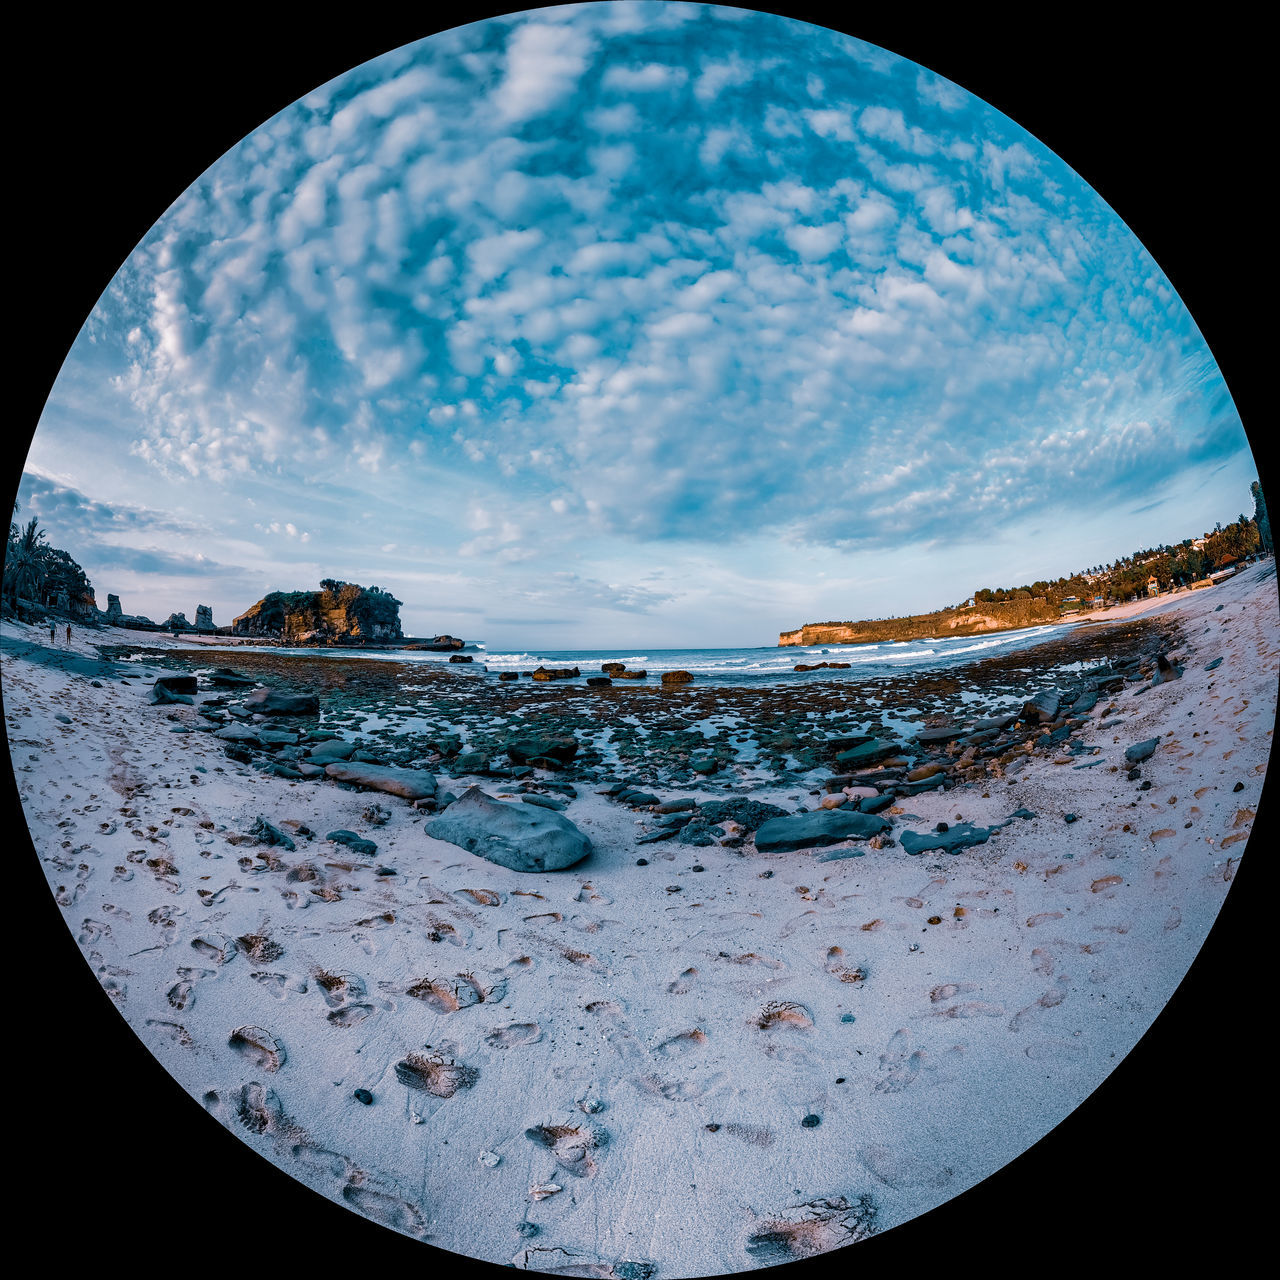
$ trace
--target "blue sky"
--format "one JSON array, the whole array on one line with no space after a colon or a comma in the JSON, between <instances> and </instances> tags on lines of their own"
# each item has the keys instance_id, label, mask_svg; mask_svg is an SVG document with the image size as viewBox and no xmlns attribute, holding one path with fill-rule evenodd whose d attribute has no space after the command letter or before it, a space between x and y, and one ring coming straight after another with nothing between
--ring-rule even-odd
<instances>
[{"instance_id":1,"label":"blue sky","mask_svg":"<svg viewBox=\"0 0 1280 1280\"><path fill-rule=\"evenodd\" d=\"M1230 397L1198 330L1162 273L1114 213L1062 162L1009 120L957 86L874 46L790 19L714 6L617 2L530 11L436 35L353 69L280 113L219 160L163 215L113 280L72 349L33 440L20 499L124 609L159 617L206 602L223 624L269 590L313 587L326 575L387 587L402 599L405 628L527 648L768 644L803 621L907 613L958 601L975 588L1057 574L1235 518L1257 473Z\"/></svg>"}]
</instances>

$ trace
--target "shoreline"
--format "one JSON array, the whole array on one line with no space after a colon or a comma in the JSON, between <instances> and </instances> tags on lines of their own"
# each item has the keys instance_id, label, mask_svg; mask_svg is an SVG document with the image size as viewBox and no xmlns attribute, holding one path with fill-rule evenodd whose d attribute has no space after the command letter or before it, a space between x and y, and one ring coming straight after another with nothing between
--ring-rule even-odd
<instances>
[{"instance_id":1,"label":"shoreline","mask_svg":"<svg viewBox=\"0 0 1280 1280\"><path fill-rule=\"evenodd\" d=\"M417 1150L410 1135L436 1124L437 1115L455 1144L494 1141L492 1126L481 1134L472 1100L496 1077L504 1086L487 1104L491 1110L501 1099L545 1097L547 1110L572 1109L577 1088L613 1085L598 1122L611 1136L596 1177L572 1186L572 1205L559 1193L525 1213L544 1233L532 1240L583 1249L583 1228L603 1190L628 1170L670 1169L679 1149L660 1146L642 1155L651 1120L696 1133L697 1172L689 1181L719 1186L751 1143L723 1129L728 1141L706 1134L705 1123L736 1124L741 1131L770 1131L769 1149L751 1157L754 1169L745 1189L730 1180L722 1189L735 1209L711 1211L712 1245L653 1243L662 1274L710 1274L764 1263L747 1253L744 1197L762 1211L787 1216L779 1188L789 1182L817 1196L837 1192L821 1182L825 1143L861 1152L841 1194L871 1194L877 1205L876 1230L906 1221L1021 1151L1038 1132L1045 1132L1106 1076L1108 1046L1123 1056L1195 953L1231 880L1251 819L1233 826L1236 814L1256 807L1269 745L1265 702L1275 709L1275 582L1265 577L1233 587L1253 589L1249 609L1215 591L1203 611L1180 622L1185 675L1157 686L1127 685L1119 695L1124 723L1100 734L1108 701L1100 699L1087 724L1060 741L1087 737L1105 759L1096 768L1072 769L1086 757L1080 752L1058 765L1042 748L987 797L962 781L955 789L900 797L893 830L927 831L931 822L1002 823L1016 803L1039 816L1019 821L962 854L909 857L901 847L820 863L816 852L753 853L751 843L683 846L662 841L635 848L636 823L652 820L640 810L630 810L580 784L566 815L590 833L597 851L582 868L546 876L515 876L414 829L423 820L402 802L376 797L392 814L383 826L360 825L370 796L245 770L206 750L208 735L193 731L173 735L195 712L189 708L145 707L145 684L102 679L103 690L83 688L86 675L59 672L58 665L31 666L4 649L7 711L34 722L16 733L10 726L11 751L31 753L14 738L41 744L87 785L113 760L111 776L129 791L119 807L134 810L134 837L119 830L103 838L51 797L34 809L27 800L33 838L63 904L64 918L79 929L89 895L107 891L110 906L146 890L129 926L99 913L88 918L113 925L85 946L109 989L112 981L125 988L121 1009L162 1062L198 1098L211 1090L223 1098L245 1078L245 1061L224 1044L230 1028L260 1017L288 1047L289 1059L272 1081L284 1111L328 1150L357 1122L317 1078L331 1075L328 1056L317 1058L312 1043L329 1037L328 1048L351 1070L350 1042L334 1039L365 1028L379 1042L390 1034L401 1052L405 1035L391 1035L405 1018L435 1047L453 1040L461 1060L479 1065L480 1081L468 1092L443 1101L421 1126L402 1110L394 1123L394 1081L373 1088L378 1105L354 1114L376 1127L378 1152ZM752 690L591 690L591 700L617 722L622 700L669 741L625 760L626 770L700 799L739 793L794 806L818 803L798 787L813 770L775 739L776 754L788 764L768 785L763 777L719 772L680 780L681 729L663 728L660 717L702 712L766 719L793 703L822 717L861 715L836 684L789 686L773 706ZM260 914L269 909L271 932L286 948L281 965L301 981L308 980L296 956L309 947L360 974L369 998L331 1008L316 987L276 997L248 982L249 964L227 964L193 987L197 1000L177 1019L165 993L200 921L259 930ZM411 861L435 888L428 895L411 873L384 884L354 865L333 882L338 899L289 912L285 871L236 871L238 857L253 862L262 851L253 844L228 846L261 810L272 821L291 815L318 833L287 860L335 858L324 824L348 826L379 843L378 856ZM1034 677L1063 665L1073 651L1092 661L1098 648L1151 648L1168 634L1150 621L1123 635L1109 628L1081 630L1006 657L899 681L889 700L911 692L922 714L913 724L971 705L977 711L1010 694L1032 654L1044 659ZM508 978L508 1005L488 1019L484 1002L444 1015L377 985L419 975L408 972L412 955L457 953L457 964L519 959L493 926L508 916L536 970L515 970ZM555 1037L572 1031L563 1018L584 1005L574 999L566 1006L533 991L527 976L565 985L566 991L615 1000L627 1007L608 1024L589 1025L592 1038L578 1036L601 1062L575 1085L547 1088L548 1063L573 1064L572 1040L551 1054ZM1012 1087L1020 1078L1016 1133L988 1136L960 1155L947 1144L942 1117L964 1101L976 1077ZM470 1144L465 1162L453 1171L458 1190L441 1183L431 1191L441 1205L452 1195L499 1195L507 1206L506 1169L534 1158L538 1149L519 1135L552 1117L512 1116L510 1146L494 1171L477 1165ZM162 977L146 958L112 959L134 932L156 944L145 918L159 903L184 903L188 920L175 919L176 937L159 945ZM332 672L357 681L344 691L337 681L322 692L322 706L337 698L341 715L399 696L393 675ZM429 682L429 699L454 701L451 713L483 694L466 728L493 718L497 687L462 675ZM301 1166L267 1134L255 1138L229 1117L233 1130L320 1193L360 1205L341 1189L352 1183ZM774 993L807 1007L813 1027L774 1034L741 1023ZM513 689L498 718L538 719L569 700L587 703L586 691ZM1108 770L1130 739L1163 729L1169 735L1143 770L1147 793ZM547 796L566 774L536 771L522 779L462 773L451 781L456 762L440 767L441 786L458 787L473 779L492 793L510 792L518 783ZM417 921L403 940L348 926L370 896ZM512 899L513 885L543 892L561 919L529 925ZM133 876L112 883L106 855L115 844L141 843L148 857L132 865ZM688 942L699 921L721 912L729 961L716 958L716 944ZM91 874L75 881L75 862L55 849L78 827L99 853L82 854ZM485 1041L511 1023L538 1025L541 1038L500 1048ZM284 680L306 659L257 655L265 661L249 674ZM1183 794L1193 781L1213 787L1213 769L1244 783L1241 793ZM456 930L464 945L423 943L422 930L430 915ZM681 973L666 973L679 955L699 971L700 982L677 996L668 987ZM706 1034L688 1053L659 1051L688 1022ZM821 1069L825 1060L845 1060L857 1092L836 1088ZM356 1025L340 1031L327 1016L355 1003L375 1008ZM362 733L384 753L412 735L387 726ZM986 668L979 703L965 703L959 674ZM508 1263L522 1245L495 1226L498 1245L482 1256ZM1055 1075L1055 1092L1029 1100L1024 1094L1039 1067ZM504 900L496 907L469 905L463 889L490 886ZM798 1105L821 1113L821 1126L809 1131L787 1115ZM207 773L193 790L179 760L204 759ZM157 1041L161 1024L184 1026L191 1043ZM14 758L30 796L40 789L40 771ZM1211 727L1214 748L1231 741L1224 760L1211 767L1212 754L1197 727ZM146 860L166 853L177 873L156 879ZM662 887L668 878L704 900L698 909ZM995 931L1013 928L1018 961L996 945ZM719 1073L728 1077L694 1097L681 1087ZM604 966L601 970L564 960L556 947L567 947ZM214 826L202 829L179 812L197 803ZM304 919L310 933L322 912L321 938L289 941ZM1216 643L1228 660L1215 674L1202 671ZM1139 813L1150 820L1126 835L1120 818ZM427 1231L442 1247L468 1251L458 1239ZM201 897L197 873L208 872L214 903ZM1264 661L1253 665L1246 658L1255 632ZM388 1201L364 1196L363 1210L386 1212ZM842 980L837 969L866 968L866 979ZM931 986L913 971L942 964ZM1053 957L1052 972L1039 972L1038 948ZM71 710L76 724L59 726L53 710ZM919 924L926 906L940 916L939 926ZM633 1082L656 1076L657 1094ZM761 962L733 963L735 948ZM143 967L125 978L101 970ZM852 1033L840 1019L857 1005ZM1011 894L1018 916L998 911ZM1079 807L1078 821L1064 823L1067 806ZM689 871L694 856L708 864L705 873ZM1122 883L1090 886L1123 871ZM634 868L634 856L648 854L649 868ZM1241 623L1251 629L1247 638L1231 639ZM920 952L905 949L914 927ZM957 990L934 999L930 992L954 985ZM1115 1004L1104 1009L1097 997L1110 993Z\"/></svg>"}]
</instances>

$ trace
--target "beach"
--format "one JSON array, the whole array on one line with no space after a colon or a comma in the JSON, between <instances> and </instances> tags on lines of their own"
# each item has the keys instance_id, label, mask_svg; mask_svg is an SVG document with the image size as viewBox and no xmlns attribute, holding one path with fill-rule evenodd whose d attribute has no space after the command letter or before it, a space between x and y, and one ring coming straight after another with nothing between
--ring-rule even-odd
<instances>
[{"instance_id":1,"label":"beach","mask_svg":"<svg viewBox=\"0 0 1280 1280\"><path fill-rule=\"evenodd\" d=\"M977 1184L1049 1131L1096 1089L1169 1001L1229 893L1257 811L1271 745L1278 671L1275 563L1268 560L1215 587L944 670L745 686L504 682L468 666L270 653L195 654L181 638L77 629L72 648L6 623L2 656L9 747L32 841L64 921L114 1005L170 1075L239 1139L316 1192L408 1236L472 1258L539 1271L636 1278L723 1274L811 1256L889 1232ZM473 785L494 799L564 814L593 844L587 859L558 872L510 871L424 830ZM318 695L322 714L296 723L357 743L373 762L432 773L438 784L429 804L353 787L302 769L320 737L287 739L292 719L232 715L240 690L211 688L207 671L224 660L247 682ZM886 824L875 834L761 850L755 834L773 815L862 813ZM192 704L148 701L157 677L202 673ZM513 768L504 748L515 731L568 749ZM1041 722L1025 706L1040 691L1055 694ZM838 762L872 740L899 749Z\"/></svg>"}]
</instances>

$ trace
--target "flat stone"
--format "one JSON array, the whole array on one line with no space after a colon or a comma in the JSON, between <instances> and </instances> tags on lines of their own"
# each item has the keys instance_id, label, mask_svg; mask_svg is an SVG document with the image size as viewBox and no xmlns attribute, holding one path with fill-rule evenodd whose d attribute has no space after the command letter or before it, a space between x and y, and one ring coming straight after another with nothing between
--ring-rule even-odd
<instances>
[{"instance_id":1,"label":"flat stone","mask_svg":"<svg viewBox=\"0 0 1280 1280\"><path fill-rule=\"evenodd\" d=\"M946 832L935 831L924 833L905 831L899 837L904 850L911 855L917 855L934 849L956 854L963 848L985 843L991 835L992 828L977 827L964 822L950 827Z\"/></svg>"},{"instance_id":2,"label":"flat stone","mask_svg":"<svg viewBox=\"0 0 1280 1280\"><path fill-rule=\"evenodd\" d=\"M316 744L310 751L308 758L313 762L320 765L349 760L357 749L356 743L337 738L332 738Z\"/></svg>"},{"instance_id":3,"label":"flat stone","mask_svg":"<svg viewBox=\"0 0 1280 1280\"><path fill-rule=\"evenodd\" d=\"M916 740L921 743L931 744L936 743L944 743L963 736L969 731L962 727L946 727L944 728L928 728L918 731L915 735Z\"/></svg>"},{"instance_id":4,"label":"flat stone","mask_svg":"<svg viewBox=\"0 0 1280 1280\"><path fill-rule=\"evenodd\" d=\"M1125 759L1131 764L1137 764L1149 758L1155 751L1159 743L1159 738L1157 737L1133 744L1124 751Z\"/></svg>"},{"instance_id":5,"label":"flat stone","mask_svg":"<svg viewBox=\"0 0 1280 1280\"><path fill-rule=\"evenodd\" d=\"M760 826L755 835L756 849L762 852L780 852L831 845L851 839L866 839L888 830L891 825L886 819L865 812L842 809L800 814L770 819Z\"/></svg>"},{"instance_id":6,"label":"flat stone","mask_svg":"<svg viewBox=\"0 0 1280 1280\"><path fill-rule=\"evenodd\" d=\"M377 851L376 843L367 839L360 837L355 833L344 829L328 832L326 839L349 848L359 856L368 857L374 856Z\"/></svg>"},{"instance_id":7,"label":"flat stone","mask_svg":"<svg viewBox=\"0 0 1280 1280\"><path fill-rule=\"evenodd\" d=\"M325 767L326 775L336 781L362 786L415 801L435 796L437 789L436 777L426 771L355 762L333 762Z\"/></svg>"},{"instance_id":8,"label":"flat stone","mask_svg":"<svg viewBox=\"0 0 1280 1280\"><path fill-rule=\"evenodd\" d=\"M252 712L256 712L268 716L296 716L315 715L319 713L319 697L314 694L293 694L273 689L263 688L250 693L244 700L243 705Z\"/></svg>"},{"instance_id":9,"label":"flat stone","mask_svg":"<svg viewBox=\"0 0 1280 1280\"><path fill-rule=\"evenodd\" d=\"M905 749L903 743L876 738L838 753L836 757L837 764L854 767L874 764L901 753Z\"/></svg>"},{"instance_id":10,"label":"flat stone","mask_svg":"<svg viewBox=\"0 0 1280 1280\"><path fill-rule=\"evenodd\" d=\"M592 842L570 821L560 814L530 805L505 803L490 798L478 787L471 787L452 803L444 814L425 824L424 829L430 837L457 845L485 859L518 872L537 872L561 870L579 862L592 852Z\"/></svg>"}]
</instances>

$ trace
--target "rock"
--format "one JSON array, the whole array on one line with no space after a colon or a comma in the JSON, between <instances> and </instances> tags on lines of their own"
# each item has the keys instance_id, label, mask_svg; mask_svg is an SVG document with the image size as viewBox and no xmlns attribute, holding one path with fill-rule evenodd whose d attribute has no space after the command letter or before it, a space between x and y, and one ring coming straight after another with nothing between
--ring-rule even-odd
<instances>
[{"instance_id":1,"label":"rock","mask_svg":"<svg viewBox=\"0 0 1280 1280\"><path fill-rule=\"evenodd\" d=\"M498 679L501 681L511 681L518 680L519 676L519 673L512 671L503 671L498 674Z\"/></svg>"},{"instance_id":2,"label":"rock","mask_svg":"<svg viewBox=\"0 0 1280 1280\"><path fill-rule=\"evenodd\" d=\"M420 770L353 762L333 762L325 767L326 775L336 781L365 787L414 801L435 797L437 790L436 778L430 773Z\"/></svg>"},{"instance_id":3,"label":"rock","mask_svg":"<svg viewBox=\"0 0 1280 1280\"><path fill-rule=\"evenodd\" d=\"M756 830L770 820L790 816L780 806L743 797L737 797L729 799L705 802L698 807L698 816L709 823L735 822L746 831Z\"/></svg>"},{"instance_id":4,"label":"rock","mask_svg":"<svg viewBox=\"0 0 1280 1280\"><path fill-rule=\"evenodd\" d=\"M1183 671L1182 666L1171 662L1163 653L1157 656L1157 669L1152 681L1153 684L1159 684L1181 678Z\"/></svg>"},{"instance_id":5,"label":"rock","mask_svg":"<svg viewBox=\"0 0 1280 1280\"><path fill-rule=\"evenodd\" d=\"M176 631L188 631L193 629L189 621L181 611L170 615L162 625L164 628Z\"/></svg>"},{"instance_id":6,"label":"rock","mask_svg":"<svg viewBox=\"0 0 1280 1280\"><path fill-rule=\"evenodd\" d=\"M530 764L537 767L539 762L551 761L550 767L558 768L572 761L580 745L570 734L527 734L508 739L505 744L506 753L514 764Z\"/></svg>"},{"instance_id":7,"label":"rock","mask_svg":"<svg viewBox=\"0 0 1280 1280\"><path fill-rule=\"evenodd\" d=\"M293 694L274 689L264 688L250 693L244 700L243 704L248 710L269 716L298 716L317 715L319 711L319 697L314 694Z\"/></svg>"},{"instance_id":8,"label":"rock","mask_svg":"<svg viewBox=\"0 0 1280 1280\"><path fill-rule=\"evenodd\" d=\"M890 829L891 823L876 815L843 809L832 811L821 811L771 819L760 826L755 835L756 849L762 852L781 852L826 846L851 839L866 839Z\"/></svg>"},{"instance_id":9,"label":"rock","mask_svg":"<svg viewBox=\"0 0 1280 1280\"><path fill-rule=\"evenodd\" d=\"M269 746L276 746L297 745L298 737L293 731L281 730L275 730L264 727L257 730L258 740L263 744Z\"/></svg>"},{"instance_id":10,"label":"rock","mask_svg":"<svg viewBox=\"0 0 1280 1280\"><path fill-rule=\"evenodd\" d=\"M197 678L193 675L183 674L166 674L157 678L153 687L157 688L162 687L171 693L180 694L195 694L198 690Z\"/></svg>"},{"instance_id":11,"label":"rock","mask_svg":"<svg viewBox=\"0 0 1280 1280\"><path fill-rule=\"evenodd\" d=\"M199 632L212 632L216 630L210 606L198 605L196 611L195 629Z\"/></svg>"},{"instance_id":12,"label":"rock","mask_svg":"<svg viewBox=\"0 0 1280 1280\"><path fill-rule=\"evenodd\" d=\"M991 729L999 730L1009 727L1019 718L1017 713L1008 713L978 720L972 727L973 731L979 731Z\"/></svg>"},{"instance_id":13,"label":"rock","mask_svg":"<svg viewBox=\"0 0 1280 1280\"><path fill-rule=\"evenodd\" d=\"M862 813L877 814L891 805L896 798L895 792L889 792L870 798L863 798L858 803L858 808Z\"/></svg>"},{"instance_id":14,"label":"rock","mask_svg":"<svg viewBox=\"0 0 1280 1280\"><path fill-rule=\"evenodd\" d=\"M684 670L675 670L662 673L661 681L663 685L672 685L686 683L692 681L694 678L693 674Z\"/></svg>"},{"instance_id":15,"label":"rock","mask_svg":"<svg viewBox=\"0 0 1280 1280\"><path fill-rule=\"evenodd\" d=\"M965 823L960 823L945 830L922 833L907 831L902 832L900 838L904 850L910 855L917 855L929 850L939 850L957 854L961 849L986 842L990 836L992 829L978 827Z\"/></svg>"},{"instance_id":16,"label":"rock","mask_svg":"<svg viewBox=\"0 0 1280 1280\"><path fill-rule=\"evenodd\" d=\"M355 1090L353 1095L356 1100L367 1106L372 1104L374 1100L372 1093L363 1087Z\"/></svg>"},{"instance_id":17,"label":"rock","mask_svg":"<svg viewBox=\"0 0 1280 1280\"><path fill-rule=\"evenodd\" d=\"M446 813L425 824L424 829L431 837L457 845L485 859L518 872L556 871L575 865L592 852L591 842L573 823L560 814L522 804L509 804L491 799L478 787L471 787L449 807Z\"/></svg>"},{"instance_id":18,"label":"rock","mask_svg":"<svg viewBox=\"0 0 1280 1280\"><path fill-rule=\"evenodd\" d=\"M719 769L719 760L713 755L703 755L691 756L689 762L690 767L694 772L705 775L714 774Z\"/></svg>"},{"instance_id":19,"label":"rock","mask_svg":"<svg viewBox=\"0 0 1280 1280\"><path fill-rule=\"evenodd\" d=\"M1040 691L1024 703L1020 718L1030 723L1048 723L1056 718L1059 705L1059 697L1056 691L1049 689Z\"/></svg>"},{"instance_id":20,"label":"rock","mask_svg":"<svg viewBox=\"0 0 1280 1280\"><path fill-rule=\"evenodd\" d=\"M1124 751L1125 759L1131 764L1141 763L1153 755L1159 743L1159 736L1133 744Z\"/></svg>"},{"instance_id":21,"label":"rock","mask_svg":"<svg viewBox=\"0 0 1280 1280\"><path fill-rule=\"evenodd\" d=\"M905 749L902 743L875 738L871 738L864 743L839 752L835 758L839 765L855 767L874 764L897 754Z\"/></svg>"},{"instance_id":22,"label":"rock","mask_svg":"<svg viewBox=\"0 0 1280 1280\"><path fill-rule=\"evenodd\" d=\"M1203 669L1206 671L1210 671L1214 670L1221 665L1223 658L1220 656L1205 664Z\"/></svg>"},{"instance_id":23,"label":"rock","mask_svg":"<svg viewBox=\"0 0 1280 1280\"><path fill-rule=\"evenodd\" d=\"M579 677L581 673L577 666L570 668L548 668L540 666L532 672L532 679L540 681L575 678Z\"/></svg>"},{"instance_id":24,"label":"rock","mask_svg":"<svg viewBox=\"0 0 1280 1280\"><path fill-rule=\"evenodd\" d=\"M360 837L355 833L344 829L328 832L326 839L349 848L358 855L364 857L373 857L377 851L376 843L367 839Z\"/></svg>"},{"instance_id":25,"label":"rock","mask_svg":"<svg viewBox=\"0 0 1280 1280\"><path fill-rule=\"evenodd\" d=\"M928 728L920 730L915 736L917 741L923 744L931 744L944 743L963 736L969 731L964 728L948 727L946 728Z\"/></svg>"},{"instance_id":26,"label":"rock","mask_svg":"<svg viewBox=\"0 0 1280 1280\"><path fill-rule=\"evenodd\" d=\"M208 684L214 688L241 689L239 688L253 689L257 682L228 668L217 668L206 677Z\"/></svg>"},{"instance_id":27,"label":"rock","mask_svg":"<svg viewBox=\"0 0 1280 1280\"><path fill-rule=\"evenodd\" d=\"M214 732L213 736L218 739L231 742L244 742L257 744L259 741L258 730L247 725L231 724Z\"/></svg>"},{"instance_id":28,"label":"rock","mask_svg":"<svg viewBox=\"0 0 1280 1280\"><path fill-rule=\"evenodd\" d=\"M454 766L460 773L485 773L489 771L491 764L491 758L481 750L462 752L454 760Z\"/></svg>"},{"instance_id":29,"label":"rock","mask_svg":"<svg viewBox=\"0 0 1280 1280\"><path fill-rule=\"evenodd\" d=\"M459 654L455 653L450 655L448 660L450 664L467 664L471 663L475 660L472 655Z\"/></svg>"},{"instance_id":30,"label":"rock","mask_svg":"<svg viewBox=\"0 0 1280 1280\"><path fill-rule=\"evenodd\" d=\"M625 664L620 662L606 662L601 664L601 671L607 675L620 673L626 669Z\"/></svg>"},{"instance_id":31,"label":"rock","mask_svg":"<svg viewBox=\"0 0 1280 1280\"><path fill-rule=\"evenodd\" d=\"M259 817L248 833L260 843L269 845L282 847L289 851L294 851L297 847L292 839L263 817Z\"/></svg>"},{"instance_id":32,"label":"rock","mask_svg":"<svg viewBox=\"0 0 1280 1280\"><path fill-rule=\"evenodd\" d=\"M558 812L565 810L568 806L568 802L562 799L534 793L527 793L520 797L523 803L530 804Z\"/></svg>"},{"instance_id":33,"label":"rock","mask_svg":"<svg viewBox=\"0 0 1280 1280\"><path fill-rule=\"evenodd\" d=\"M586 681L587 686L592 687L612 687L612 681L609 677L600 676L596 677L589 677Z\"/></svg>"},{"instance_id":34,"label":"rock","mask_svg":"<svg viewBox=\"0 0 1280 1280\"><path fill-rule=\"evenodd\" d=\"M152 705L182 704L193 705L194 701L193 697L187 694L176 692L162 681L157 681L150 692L149 700Z\"/></svg>"},{"instance_id":35,"label":"rock","mask_svg":"<svg viewBox=\"0 0 1280 1280\"><path fill-rule=\"evenodd\" d=\"M931 778L946 771L947 765L935 763L920 766L909 771L906 775L907 782L916 782Z\"/></svg>"},{"instance_id":36,"label":"rock","mask_svg":"<svg viewBox=\"0 0 1280 1280\"><path fill-rule=\"evenodd\" d=\"M637 670L625 670L614 673L614 678L634 680L647 679L647 669L639 669Z\"/></svg>"},{"instance_id":37,"label":"rock","mask_svg":"<svg viewBox=\"0 0 1280 1280\"><path fill-rule=\"evenodd\" d=\"M308 757L315 764L322 765L349 760L357 749L356 743L338 738L334 738L318 743L309 750Z\"/></svg>"},{"instance_id":38,"label":"rock","mask_svg":"<svg viewBox=\"0 0 1280 1280\"><path fill-rule=\"evenodd\" d=\"M232 621L232 634L279 639L294 643L327 643L335 641L400 641L403 637L398 611L401 603L388 593L375 587L366 589L358 585L326 579L320 583L320 591L272 592Z\"/></svg>"}]
</instances>

